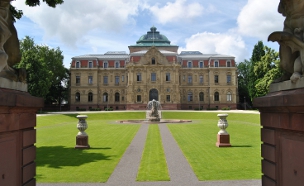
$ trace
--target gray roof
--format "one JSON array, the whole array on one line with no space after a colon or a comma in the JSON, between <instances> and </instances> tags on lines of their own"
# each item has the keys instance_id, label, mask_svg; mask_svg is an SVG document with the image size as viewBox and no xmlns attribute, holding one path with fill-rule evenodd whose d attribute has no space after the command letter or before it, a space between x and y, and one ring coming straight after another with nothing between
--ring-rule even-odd
<instances>
[{"instance_id":1,"label":"gray roof","mask_svg":"<svg viewBox=\"0 0 304 186\"><path fill-rule=\"evenodd\" d=\"M163 50L159 50L159 52L165 55L167 54L174 55L179 55L175 52ZM142 50L140 51L134 52L129 55L141 55L146 54L148 50Z\"/></svg>"}]
</instances>

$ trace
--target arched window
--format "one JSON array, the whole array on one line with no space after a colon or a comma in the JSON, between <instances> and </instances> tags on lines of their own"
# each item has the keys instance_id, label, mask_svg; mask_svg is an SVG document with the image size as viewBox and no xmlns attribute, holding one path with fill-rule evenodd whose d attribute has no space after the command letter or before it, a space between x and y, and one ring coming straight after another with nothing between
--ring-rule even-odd
<instances>
[{"instance_id":1,"label":"arched window","mask_svg":"<svg viewBox=\"0 0 304 186\"><path fill-rule=\"evenodd\" d=\"M201 92L199 94L199 101L204 101L204 94L205 93Z\"/></svg>"},{"instance_id":2,"label":"arched window","mask_svg":"<svg viewBox=\"0 0 304 186\"><path fill-rule=\"evenodd\" d=\"M75 100L76 102L80 102L80 93L78 91L75 95Z\"/></svg>"},{"instance_id":3,"label":"arched window","mask_svg":"<svg viewBox=\"0 0 304 186\"><path fill-rule=\"evenodd\" d=\"M214 62L214 67L219 67L219 62L217 61Z\"/></svg>"},{"instance_id":4,"label":"arched window","mask_svg":"<svg viewBox=\"0 0 304 186\"><path fill-rule=\"evenodd\" d=\"M231 61L227 61L226 63L226 67L231 67Z\"/></svg>"},{"instance_id":5,"label":"arched window","mask_svg":"<svg viewBox=\"0 0 304 186\"><path fill-rule=\"evenodd\" d=\"M104 93L103 96L103 102L108 102L108 93Z\"/></svg>"},{"instance_id":6,"label":"arched window","mask_svg":"<svg viewBox=\"0 0 304 186\"><path fill-rule=\"evenodd\" d=\"M214 101L219 101L219 94L220 93L216 92L214 94Z\"/></svg>"},{"instance_id":7,"label":"arched window","mask_svg":"<svg viewBox=\"0 0 304 186\"><path fill-rule=\"evenodd\" d=\"M232 101L232 96L231 92L227 92L227 101Z\"/></svg>"},{"instance_id":8,"label":"arched window","mask_svg":"<svg viewBox=\"0 0 304 186\"><path fill-rule=\"evenodd\" d=\"M93 100L93 93L90 92L88 95L88 102L92 102Z\"/></svg>"},{"instance_id":9,"label":"arched window","mask_svg":"<svg viewBox=\"0 0 304 186\"><path fill-rule=\"evenodd\" d=\"M78 60L76 63L76 68L80 68L80 62Z\"/></svg>"},{"instance_id":10,"label":"arched window","mask_svg":"<svg viewBox=\"0 0 304 186\"><path fill-rule=\"evenodd\" d=\"M204 68L204 64L203 61L200 61L199 64L199 68Z\"/></svg>"},{"instance_id":11,"label":"arched window","mask_svg":"<svg viewBox=\"0 0 304 186\"><path fill-rule=\"evenodd\" d=\"M121 62L117 61L115 63L115 68L120 68L120 63Z\"/></svg>"},{"instance_id":12,"label":"arched window","mask_svg":"<svg viewBox=\"0 0 304 186\"><path fill-rule=\"evenodd\" d=\"M192 92L189 92L187 98L188 102L193 101L193 96Z\"/></svg>"},{"instance_id":13,"label":"arched window","mask_svg":"<svg viewBox=\"0 0 304 186\"><path fill-rule=\"evenodd\" d=\"M155 58L153 57L151 61L151 65L152 63L154 66L155 62Z\"/></svg>"},{"instance_id":14,"label":"arched window","mask_svg":"<svg viewBox=\"0 0 304 186\"><path fill-rule=\"evenodd\" d=\"M119 93L115 93L115 102L119 102L120 100L120 94Z\"/></svg>"},{"instance_id":15,"label":"arched window","mask_svg":"<svg viewBox=\"0 0 304 186\"><path fill-rule=\"evenodd\" d=\"M88 65L89 68L93 68L93 62L91 61L89 61L89 67Z\"/></svg>"},{"instance_id":16,"label":"arched window","mask_svg":"<svg viewBox=\"0 0 304 186\"><path fill-rule=\"evenodd\" d=\"M105 61L103 63L103 68L108 68L108 63L109 62Z\"/></svg>"},{"instance_id":17,"label":"arched window","mask_svg":"<svg viewBox=\"0 0 304 186\"><path fill-rule=\"evenodd\" d=\"M192 68L192 62L190 61L187 62L187 67L190 68Z\"/></svg>"}]
</instances>

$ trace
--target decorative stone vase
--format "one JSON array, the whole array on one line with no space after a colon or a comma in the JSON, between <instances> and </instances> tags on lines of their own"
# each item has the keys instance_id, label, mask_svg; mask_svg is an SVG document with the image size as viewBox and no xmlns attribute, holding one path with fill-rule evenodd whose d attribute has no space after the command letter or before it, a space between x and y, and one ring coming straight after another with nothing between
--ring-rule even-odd
<instances>
[{"instance_id":1,"label":"decorative stone vase","mask_svg":"<svg viewBox=\"0 0 304 186\"><path fill-rule=\"evenodd\" d=\"M228 123L226 119L226 117L229 115L227 114L220 114L216 115L221 119L218 120L218 124L217 125L220 129L221 130L217 133L221 135L224 134L228 134L228 132L226 130L227 126L228 128Z\"/></svg>"},{"instance_id":2,"label":"decorative stone vase","mask_svg":"<svg viewBox=\"0 0 304 186\"><path fill-rule=\"evenodd\" d=\"M78 115L77 117L79 120L77 126L77 128L79 131L77 135L78 136L87 136L86 132L85 131L88 127L87 123L86 122L87 115Z\"/></svg>"}]
</instances>

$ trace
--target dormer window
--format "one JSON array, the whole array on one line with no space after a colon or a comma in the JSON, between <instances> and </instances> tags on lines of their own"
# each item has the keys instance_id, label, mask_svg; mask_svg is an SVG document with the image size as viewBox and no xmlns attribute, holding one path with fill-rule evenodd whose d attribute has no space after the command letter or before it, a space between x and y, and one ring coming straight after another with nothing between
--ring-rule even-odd
<instances>
[{"instance_id":1,"label":"dormer window","mask_svg":"<svg viewBox=\"0 0 304 186\"><path fill-rule=\"evenodd\" d=\"M93 62L91 61L89 61L89 65L88 66L89 68L93 68Z\"/></svg>"},{"instance_id":2,"label":"dormer window","mask_svg":"<svg viewBox=\"0 0 304 186\"><path fill-rule=\"evenodd\" d=\"M192 68L192 62L190 61L187 62L187 67L190 68Z\"/></svg>"},{"instance_id":3,"label":"dormer window","mask_svg":"<svg viewBox=\"0 0 304 186\"><path fill-rule=\"evenodd\" d=\"M204 66L204 64L201 60L199 63L199 68L203 68Z\"/></svg>"},{"instance_id":4,"label":"dormer window","mask_svg":"<svg viewBox=\"0 0 304 186\"><path fill-rule=\"evenodd\" d=\"M214 67L219 67L219 62L217 61L214 62Z\"/></svg>"},{"instance_id":5,"label":"dormer window","mask_svg":"<svg viewBox=\"0 0 304 186\"><path fill-rule=\"evenodd\" d=\"M120 63L121 62L117 61L115 63L115 68L119 68L120 67Z\"/></svg>"},{"instance_id":6,"label":"dormer window","mask_svg":"<svg viewBox=\"0 0 304 186\"><path fill-rule=\"evenodd\" d=\"M80 68L80 62L78 60L76 63L76 68Z\"/></svg>"},{"instance_id":7,"label":"dormer window","mask_svg":"<svg viewBox=\"0 0 304 186\"><path fill-rule=\"evenodd\" d=\"M103 64L103 68L108 68L108 62L106 60Z\"/></svg>"},{"instance_id":8,"label":"dormer window","mask_svg":"<svg viewBox=\"0 0 304 186\"><path fill-rule=\"evenodd\" d=\"M151 64L154 65L155 65L155 58L152 58Z\"/></svg>"},{"instance_id":9,"label":"dormer window","mask_svg":"<svg viewBox=\"0 0 304 186\"><path fill-rule=\"evenodd\" d=\"M226 63L226 67L231 67L231 61L227 61Z\"/></svg>"}]
</instances>

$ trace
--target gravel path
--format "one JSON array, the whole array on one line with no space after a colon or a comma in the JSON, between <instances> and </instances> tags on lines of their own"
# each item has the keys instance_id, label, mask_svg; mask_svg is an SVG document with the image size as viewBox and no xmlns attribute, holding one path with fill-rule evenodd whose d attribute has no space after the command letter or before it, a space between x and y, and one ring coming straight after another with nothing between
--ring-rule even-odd
<instances>
[{"instance_id":1,"label":"gravel path","mask_svg":"<svg viewBox=\"0 0 304 186\"><path fill-rule=\"evenodd\" d=\"M114 171L106 183L58 183L54 184L48 183L37 183L37 186L261 186L261 180L241 180L219 181L198 181L198 180L179 147L168 129L166 124L159 124L160 132L165 153L169 172L170 176L170 181L144 182L136 182L136 178L138 169L140 163L142 152L144 148L146 138L149 124L142 124L141 127L128 148L127 149Z\"/></svg>"}]
</instances>

